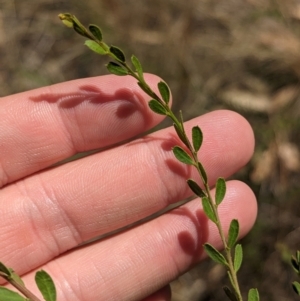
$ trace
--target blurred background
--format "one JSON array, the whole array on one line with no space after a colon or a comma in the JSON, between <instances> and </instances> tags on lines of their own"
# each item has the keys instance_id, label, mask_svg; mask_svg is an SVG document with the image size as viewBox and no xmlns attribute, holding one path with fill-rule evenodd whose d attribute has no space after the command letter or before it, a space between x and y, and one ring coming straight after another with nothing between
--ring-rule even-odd
<instances>
[{"instance_id":1,"label":"blurred background","mask_svg":"<svg viewBox=\"0 0 300 301\"><path fill-rule=\"evenodd\" d=\"M242 289L245 293L250 287L259 287L262 300L298 300L291 288L291 282L297 279L289 264L289 256L300 248L300 156L299 152L300 122L299 80L300 76L300 0L184 0L140 0L72 0L0 0L0 96L73 79L94 76L107 73L104 64L107 60L92 53L83 45L84 39L62 25L57 16L60 12L72 12L85 24L94 23L102 28L107 42L119 46L129 54L134 53L144 65L144 69L165 79L171 88L174 98L174 111L183 110L185 120L212 110L224 108L235 110L247 118L253 127L256 137L256 150L252 161L235 176L250 185L256 194L259 204L259 216L254 229L242 242L244 246L244 263L239 273ZM207 260L172 283L173 301L226 300L221 286L228 283L225 270Z\"/></svg>"}]
</instances>

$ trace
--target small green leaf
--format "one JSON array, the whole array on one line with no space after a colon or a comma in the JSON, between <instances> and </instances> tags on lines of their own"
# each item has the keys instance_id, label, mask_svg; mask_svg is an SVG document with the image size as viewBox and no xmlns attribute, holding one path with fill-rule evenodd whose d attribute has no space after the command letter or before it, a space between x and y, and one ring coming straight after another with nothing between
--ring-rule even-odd
<instances>
[{"instance_id":1,"label":"small green leaf","mask_svg":"<svg viewBox=\"0 0 300 301\"><path fill-rule=\"evenodd\" d=\"M128 71L118 64L114 62L108 62L110 63L106 65L107 68L110 73L120 76L123 76L128 75Z\"/></svg>"},{"instance_id":2,"label":"small green leaf","mask_svg":"<svg viewBox=\"0 0 300 301\"><path fill-rule=\"evenodd\" d=\"M180 109L179 114L179 123L173 123L175 129L178 136L183 143L189 148L190 148L190 144L187 137L186 136L183 121L182 111Z\"/></svg>"},{"instance_id":3,"label":"small green leaf","mask_svg":"<svg viewBox=\"0 0 300 301\"><path fill-rule=\"evenodd\" d=\"M104 49L96 42L92 40L86 40L84 44L90 49L98 54L102 55L106 55L108 52Z\"/></svg>"},{"instance_id":4,"label":"small green leaf","mask_svg":"<svg viewBox=\"0 0 300 301\"><path fill-rule=\"evenodd\" d=\"M299 249L296 253L296 257L299 264L300 264L300 253Z\"/></svg>"},{"instance_id":5,"label":"small green leaf","mask_svg":"<svg viewBox=\"0 0 300 301\"><path fill-rule=\"evenodd\" d=\"M140 62L136 56L132 55L131 60L131 61L135 68L141 80L142 78L143 80L143 73L142 66Z\"/></svg>"},{"instance_id":6,"label":"small green leaf","mask_svg":"<svg viewBox=\"0 0 300 301\"><path fill-rule=\"evenodd\" d=\"M188 147L188 143L187 140L182 131L176 123L173 123L173 125L178 136L183 143Z\"/></svg>"},{"instance_id":7,"label":"small green leaf","mask_svg":"<svg viewBox=\"0 0 300 301\"><path fill-rule=\"evenodd\" d=\"M299 268L300 268L298 263L295 257L293 255L291 258L291 262L292 266L297 274L298 272L299 274Z\"/></svg>"},{"instance_id":8,"label":"small green leaf","mask_svg":"<svg viewBox=\"0 0 300 301\"><path fill-rule=\"evenodd\" d=\"M194 165L194 161L191 157L185 150L178 146L176 146L172 149L175 156L179 161L188 165Z\"/></svg>"},{"instance_id":9,"label":"small green leaf","mask_svg":"<svg viewBox=\"0 0 300 301\"><path fill-rule=\"evenodd\" d=\"M187 182L188 185L193 192L198 196L202 198L202 197L206 197L206 195L202 189L200 187L194 180L190 179L188 179Z\"/></svg>"},{"instance_id":10,"label":"small green leaf","mask_svg":"<svg viewBox=\"0 0 300 301\"><path fill-rule=\"evenodd\" d=\"M205 243L204 246L204 248L206 252L212 260L213 260L217 263L221 264L225 266L228 266L228 264L224 256L217 250L211 245L207 243Z\"/></svg>"},{"instance_id":11,"label":"small green leaf","mask_svg":"<svg viewBox=\"0 0 300 301\"><path fill-rule=\"evenodd\" d=\"M139 87L147 94L149 95L149 90L142 84L144 83L138 82Z\"/></svg>"},{"instance_id":12,"label":"small green leaf","mask_svg":"<svg viewBox=\"0 0 300 301\"><path fill-rule=\"evenodd\" d=\"M156 113L162 115L167 115L167 111L166 110L162 105L162 104L157 101L158 100L153 99L151 100L150 100L148 104L151 110Z\"/></svg>"},{"instance_id":13,"label":"small green leaf","mask_svg":"<svg viewBox=\"0 0 300 301\"><path fill-rule=\"evenodd\" d=\"M180 110L179 113L179 120L182 128L184 128L184 124L182 110Z\"/></svg>"},{"instance_id":14,"label":"small green leaf","mask_svg":"<svg viewBox=\"0 0 300 301\"><path fill-rule=\"evenodd\" d=\"M74 15L67 13L63 13L65 14L60 14L58 15L60 19L67 27L71 27L72 28L79 34L86 37L90 38L89 34L79 20Z\"/></svg>"},{"instance_id":15,"label":"small green leaf","mask_svg":"<svg viewBox=\"0 0 300 301\"><path fill-rule=\"evenodd\" d=\"M23 280L21 278L13 269L9 268L11 273L11 277L9 277L19 284L23 286L25 286Z\"/></svg>"},{"instance_id":16,"label":"small green leaf","mask_svg":"<svg viewBox=\"0 0 300 301\"><path fill-rule=\"evenodd\" d=\"M29 300L23 297L18 293L10 290L4 287L0 287L0 301L25 301Z\"/></svg>"},{"instance_id":17,"label":"small green leaf","mask_svg":"<svg viewBox=\"0 0 300 301\"><path fill-rule=\"evenodd\" d=\"M73 24L72 15L68 13L62 13L58 15L58 16L64 25L65 25L70 28L73 28Z\"/></svg>"},{"instance_id":18,"label":"small green leaf","mask_svg":"<svg viewBox=\"0 0 300 301\"><path fill-rule=\"evenodd\" d=\"M85 37L88 37L87 33L84 27L79 25L78 23L74 22L73 25L74 30L79 34Z\"/></svg>"},{"instance_id":19,"label":"small green leaf","mask_svg":"<svg viewBox=\"0 0 300 301\"><path fill-rule=\"evenodd\" d=\"M291 256L291 262L292 266L294 269L296 273L300 275L300 254L299 256L300 252L298 250L296 253L296 256Z\"/></svg>"},{"instance_id":20,"label":"small green leaf","mask_svg":"<svg viewBox=\"0 0 300 301\"><path fill-rule=\"evenodd\" d=\"M226 183L224 179L225 178L218 178L216 185L216 189L215 198L216 204L218 205L223 201L226 191Z\"/></svg>"},{"instance_id":21,"label":"small green leaf","mask_svg":"<svg viewBox=\"0 0 300 301\"><path fill-rule=\"evenodd\" d=\"M253 289L250 289L248 295L248 299L246 300L251 301L259 301L259 294L257 289L251 288Z\"/></svg>"},{"instance_id":22,"label":"small green leaf","mask_svg":"<svg viewBox=\"0 0 300 301\"><path fill-rule=\"evenodd\" d=\"M230 224L229 232L228 237L228 247L231 248L234 246L237 240L239 233L239 224L238 220L234 219L233 219Z\"/></svg>"},{"instance_id":23,"label":"small green leaf","mask_svg":"<svg viewBox=\"0 0 300 301\"><path fill-rule=\"evenodd\" d=\"M295 280L292 284L293 289L297 295L300 295L300 283L296 281Z\"/></svg>"},{"instance_id":24,"label":"small green leaf","mask_svg":"<svg viewBox=\"0 0 300 301\"><path fill-rule=\"evenodd\" d=\"M225 286L224 285L223 289L228 298L232 301L238 301L238 299L234 292L231 291L229 287Z\"/></svg>"},{"instance_id":25,"label":"small green leaf","mask_svg":"<svg viewBox=\"0 0 300 301\"><path fill-rule=\"evenodd\" d=\"M203 139L203 135L201 130L199 126L196 126L192 128L192 138L193 146L195 151L198 152L202 144Z\"/></svg>"},{"instance_id":26,"label":"small green leaf","mask_svg":"<svg viewBox=\"0 0 300 301\"><path fill-rule=\"evenodd\" d=\"M241 244L237 244L235 247L234 260L234 266L235 272L239 272L238 271L240 268L242 263L243 257L243 253L242 246Z\"/></svg>"},{"instance_id":27,"label":"small green leaf","mask_svg":"<svg viewBox=\"0 0 300 301\"><path fill-rule=\"evenodd\" d=\"M0 272L2 272L8 276L9 277L11 277L12 276L11 269L7 267L1 262L0 263Z\"/></svg>"},{"instance_id":28,"label":"small green leaf","mask_svg":"<svg viewBox=\"0 0 300 301\"><path fill-rule=\"evenodd\" d=\"M208 180L206 172L201 162L198 162L198 167L200 171L202 178L204 182L204 184L207 184Z\"/></svg>"},{"instance_id":29,"label":"small green leaf","mask_svg":"<svg viewBox=\"0 0 300 301\"><path fill-rule=\"evenodd\" d=\"M56 289L53 281L49 274L42 270L40 271L38 271L35 276L35 281L41 293L46 301L56 301Z\"/></svg>"},{"instance_id":30,"label":"small green leaf","mask_svg":"<svg viewBox=\"0 0 300 301\"><path fill-rule=\"evenodd\" d=\"M89 30L92 34L98 41L102 41L102 32L100 28L96 25L92 24L89 25Z\"/></svg>"},{"instance_id":31,"label":"small green leaf","mask_svg":"<svg viewBox=\"0 0 300 301\"><path fill-rule=\"evenodd\" d=\"M203 197L202 200L202 205L204 212L209 219L215 223L217 222L217 219L214 212L210 202L208 198L207 197Z\"/></svg>"},{"instance_id":32,"label":"small green leaf","mask_svg":"<svg viewBox=\"0 0 300 301\"><path fill-rule=\"evenodd\" d=\"M115 46L110 46L109 51L110 49L110 51L119 61L124 62L125 62L125 56L122 50L119 48Z\"/></svg>"},{"instance_id":33,"label":"small green leaf","mask_svg":"<svg viewBox=\"0 0 300 301\"><path fill-rule=\"evenodd\" d=\"M164 100L165 103L168 104L170 99L170 92L169 88L165 82L161 81L158 84L158 88L163 100Z\"/></svg>"}]
</instances>

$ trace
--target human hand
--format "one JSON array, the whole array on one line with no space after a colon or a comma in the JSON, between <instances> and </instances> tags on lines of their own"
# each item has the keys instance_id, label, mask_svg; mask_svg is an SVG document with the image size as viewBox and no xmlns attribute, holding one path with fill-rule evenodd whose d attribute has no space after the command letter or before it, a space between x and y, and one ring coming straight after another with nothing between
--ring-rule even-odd
<instances>
[{"instance_id":1,"label":"human hand","mask_svg":"<svg viewBox=\"0 0 300 301\"><path fill-rule=\"evenodd\" d=\"M185 181L189 177L197 178L196 172L188 166L180 163L174 158L171 148L179 143L171 127L128 142L124 141L144 132L159 123L163 117L152 112L147 105L148 97L140 89L133 78L108 76L77 80L2 98L0 104L0 141L1 167L0 171L1 197L1 239L0 260L20 274L30 290L37 292L33 277L35 269L44 269L52 276L57 288L58 300L129 300L163 301L171 299L167 284L205 257L202 246L206 241L220 248L219 236L214 225L208 221L201 209L201 201L197 199L148 222L91 244L78 247L83 242L125 226L152 214L169 205L192 195ZM206 169L212 186L218 177L228 177L244 165L252 155L254 144L253 134L248 122L238 114L228 111L216 111L186 122L187 132L195 125L199 125L204 133L204 142L200 152L201 161ZM256 202L252 191L243 183L236 181L228 181L226 197L219 210L225 230L235 217L240 223L242 237L253 225L256 215ZM75 154L99 148L107 149L76 161L50 168L54 164ZM147 74L147 80L155 88L159 79Z\"/></svg>"}]
</instances>

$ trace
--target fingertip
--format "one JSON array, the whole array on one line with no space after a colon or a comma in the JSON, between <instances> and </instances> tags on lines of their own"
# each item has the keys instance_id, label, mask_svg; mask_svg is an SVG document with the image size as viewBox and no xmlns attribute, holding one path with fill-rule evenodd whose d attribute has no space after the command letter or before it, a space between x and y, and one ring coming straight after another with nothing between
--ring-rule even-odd
<instances>
[{"instance_id":1,"label":"fingertip","mask_svg":"<svg viewBox=\"0 0 300 301\"><path fill-rule=\"evenodd\" d=\"M143 301L171 301L171 290L170 285L167 285L150 296L142 300Z\"/></svg>"},{"instance_id":2,"label":"fingertip","mask_svg":"<svg viewBox=\"0 0 300 301\"><path fill-rule=\"evenodd\" d=\"M243 237L250 231L254 224L256 220L257 214L257 201L254 193L249 186L244 183L236 180L226 181L226 193L225 197L223 201L219 207L219 215L225 232L227 232L230 224L233 219L237 219L239 223L240 229L239 238ZM219 244L220 243L217 232L217 229L213 229L210 235L214 241L213 243ZM214 191L211 192L214 194Z\"/></svg>"},{"instance_id":3,"label":"fingertip","mask_svg":"<svg viewBox=\"0 0 300 301\"><path fill-rule=\"evenodd\" d=\"M251 158L254 152L255 142L255 138L253 129L251 125L247 119L245 117L238 113L233 111L227 110L222 111L232 119L233 125L236 131L244 138L243 142L247 142L244 147L245 151L248 155L249 159Z\"/></svg>"},{"instance_id":4,"label":"fingertip","mask_svg":"<svg viewBox=\"0 0 300 301\"><path fill-rule=\"evenodd\" d=\"M186 124L195 124L196 121L200 126L203 132L203 145L199 154L200 158L203 162L205 167L208 171L211 179L222 176L226 178L247 164L253 155L254 149L254 136L252 128L248 121L241 115L235 112L228 110L218 110L207 113L199 118L192 119Z\"/></svg>"}]
</instances>

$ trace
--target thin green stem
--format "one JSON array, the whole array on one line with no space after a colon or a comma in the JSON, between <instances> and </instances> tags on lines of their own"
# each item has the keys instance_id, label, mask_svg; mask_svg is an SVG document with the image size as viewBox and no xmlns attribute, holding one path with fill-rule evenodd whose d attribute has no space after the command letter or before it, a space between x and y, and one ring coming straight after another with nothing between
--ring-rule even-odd
<instances>
[{"instance_id":1,"label":"thin green stem","mask_svg":"<svg viewBox=\"0 0 300 301\"><path fill-rule=\"evenodd\" d=\"M122 66L126 68L130 75L136 79L136 80L142 84L145 90L149 96L158 101L163 105L164 105L166 109L168 108L169 110L169 107L165 106L165 104L160 98L150 87L146 82L143 77L139 77L139 75L125 62L123 62L119 60L114 57Z\"/></svg>"},{"instance_id":2,"label":"thin green stem","mask_svg":"<svg viewBox=\"0 0 300 301\"><path fill-rule=\"evenodd\" d=\"M211 195L210 190L208 184L205 184L205 191L207 194L217 220L215 224L216 224L222 243L224 247L225 255L226 258L228 263L228 267L231 278L233 282L234 289L238 298L239 301L242 301L243 299L241 294L236 271L235 272L232 256L231 250L228 246L224 232L221 224L219 215L216 204L215 204Z\"/></svg>"},{"instance_id":3,"label":"thin green stem","mask_svg":"<svg viewBox=\"0 0 300 301\"><path fill-rule=\"evenodd\" d=\"M42 301L37 296L30 291L23 285L22 285L4 273L2 272L0 272L0 276L4 278L7 281L19 291L30 301Z\"/></svg>"}]
</instances>

